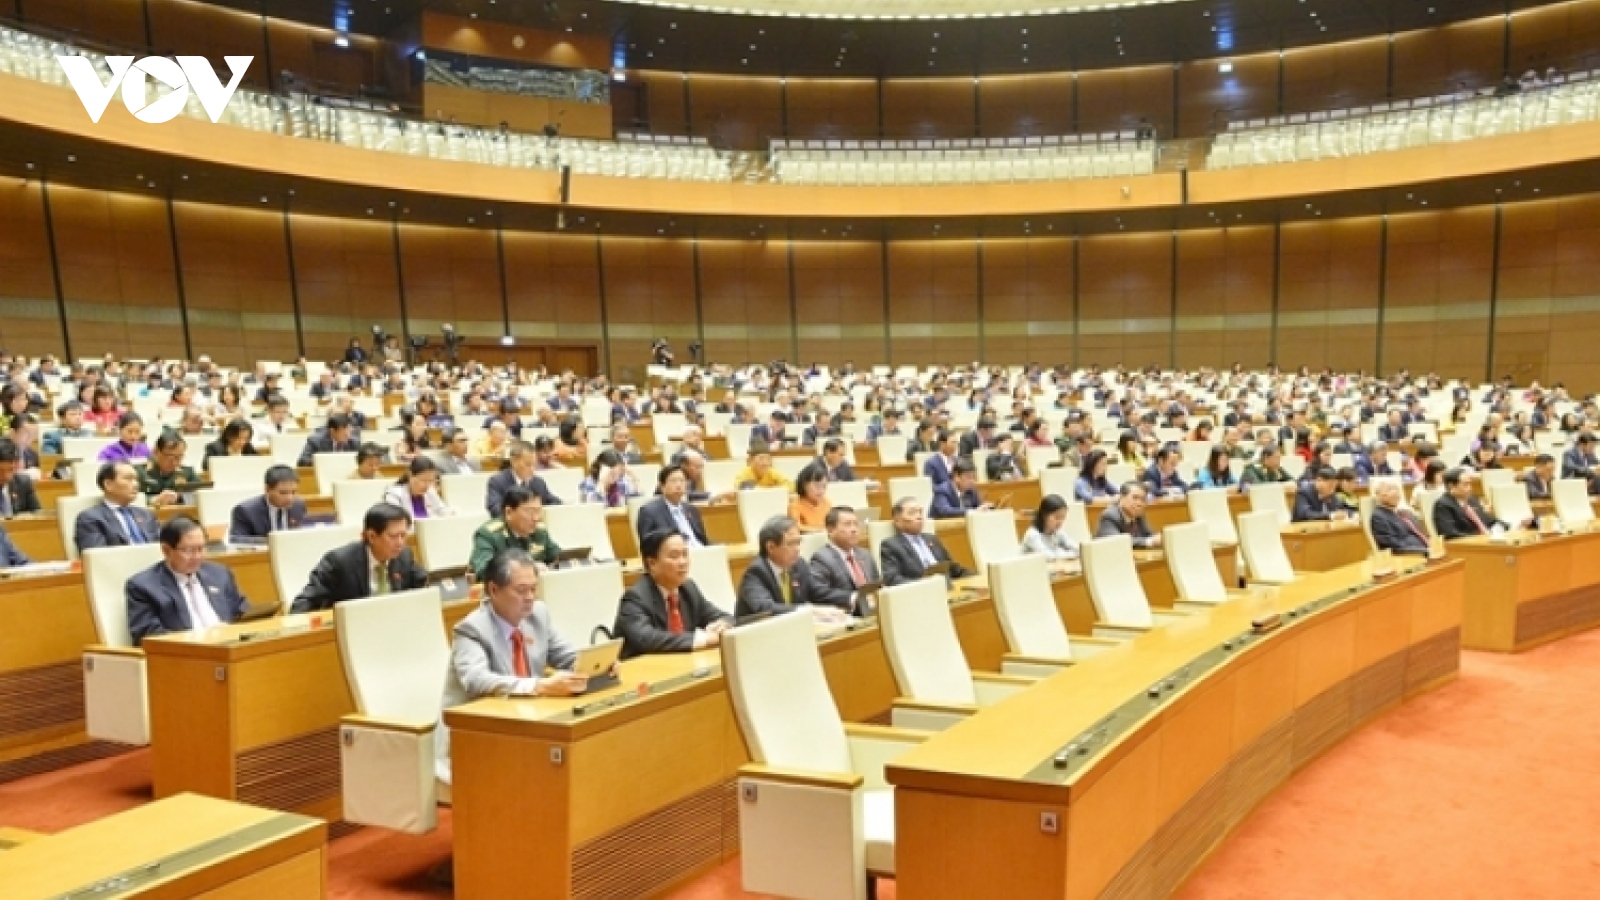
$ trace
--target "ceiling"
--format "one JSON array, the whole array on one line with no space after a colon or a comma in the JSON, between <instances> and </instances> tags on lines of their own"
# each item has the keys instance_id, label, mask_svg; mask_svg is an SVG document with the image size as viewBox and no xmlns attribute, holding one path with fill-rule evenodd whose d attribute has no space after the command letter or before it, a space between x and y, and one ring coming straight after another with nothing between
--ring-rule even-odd
<instances>
[{"instance_id":1,"label":"ceiling","mask_svg":"<svg viewBox=\"0 0 1600 900\"><path fill-rule=\"evenodd\" d=\"M343 16L352 31L388 37L425 10L548 29L607 34L616 48L618 67L746 74L875 76L978 75L1108 68L1247 54L1417 29L1547 5L1557 0L1148 0L1121 8L978 18L938 18L936 13L921 13L912 21L735 14L708 10L719 0L698 0L699 11L620 0L212 0L217 4L328 27ZM872 15L883 7L857 0L722 0L727 4L836 4ZM946 4L1004 6L1013 0L946 0ZM1051 6L1078 4L1086 0L1056 0Z\"/></svg>"}]
</instances>

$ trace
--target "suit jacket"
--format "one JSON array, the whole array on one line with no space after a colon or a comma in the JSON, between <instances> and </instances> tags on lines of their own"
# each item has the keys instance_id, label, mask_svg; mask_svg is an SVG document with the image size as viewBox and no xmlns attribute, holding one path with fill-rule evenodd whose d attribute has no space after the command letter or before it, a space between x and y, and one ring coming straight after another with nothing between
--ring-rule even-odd
<instances>
[{"instance_id":1,"label":"suit jacket","mask_svg":"<svg viewBox=\"0 0 1600 900\"><path fill-rule=\"evenodd\" d=\"M952 480L934 486L928 515L936 519L960 518L964 516L967 510L982 507L982 501L976 490L969 488L966 492L958 493Z\"/></svg>"},{"instance_id":2,"label":"suit jacket","mask_svg":"<svg viewBox=\"0 0 1600 900\"><path fill-rule=\"evenodd\" d=\"M1463 537L1478 536L1480 532L1467 515L1462 503L1447 492L1438 498L1433 509L1435 532L1447 540ZM1486 511L1475 497L1466 501L1486 529L1492 529L1497 523L1504 527L1509 527Z\"/></svg>"},{"instance_id":3,"label":"suit jacket","mask_svg":"<svg viewBox=\"0 0 1600 900\"><path fill-rule=\"evenodd\" d=\"M8 568L17 566L28 565L31 561L27 556L19 550L9 537L4 528L0 526L0 568Z\"/></svg>"},{"instance_id":4,"label":"suit jacket","mask_svg":"<svg viewBox=\"0 0 1600 900\"><path fill-rule=\"evenodd\" d=\"M925 461L922 476L929 478L935 488L950 480L951 467L954 463L953 459L948 465L943 457L939 453L935 453Z\"/></svg>"},{"instance_id":5,"label":"suit jacket","mask_svg":"<svg viewBox=\"0 0 1600 900\"><path fill-rule=\"evenodd\" d=\"M230 537L254 537L263 538L271 533L278 509L269 504L265 496L257 496L242 502L235 507L232 513L229 533ZM289 528L299 528L307 515L306 504L297 498L287 511Z\"/></svg>"},{"instance_id":6,"label":"suit jacket","mask_svg":"<svg viewBox=\"0 0 1600 900\"><path fill-rule=\"evenodd\" d=\"M622 657L627 658L647 654L692 652L694 648L694 632L718 621L729 620L730 616L707 600L691 580L678 588L679 607L684 629L681 634L672 634L668 629L667 607L664 595L650 576L645 574L625 592L621 600L614 631L624 642Z\"/></svg>"},{"instance_id":7,"label":"suit jacket","mask_svg":"<svg viewBox=\"0 0 1600 900\"><path fill-rule=\"evenodd\" d=\"M415 517L410 492L407 486L400 484L392 484L385 492L383 501L399 507ZM448 517L454 513L441 498L436 487L430 487L424 495L424 508L428 518Z\"/></svg>"},{"instance_id":8,"label":"suit jacket","mask_svg":"<svg viewBox=\"0 0 1600 900\"><path fill-rule=\"evenodd\" d=\"M1387 424L1378 426L1378 436L1380 440L1391 442L1398 442L1403 441L1409 437L1409 431L1406 425L1391 426Z\"/></svg>"},{"instance_id":9,"label":"suit jacket","mask_svg":"<svg viewBox=\"0 0 1600 900\"><path fill-rule=\"evenodd\" d=\"M755 442L758 438L774 449L782 446L784 442L795 442L798 438L796 432L786 428L780 436L774 437L769 425L762 424L753 426L751 432L751 441Z\"/></svg>"},{"instance_id":10,"label":"suit jacket","mask_svg":"<svg viewBox=\"0 0 1600 900\"><path fill-rule=\"evenodd\" d=\"M481 471L481 465L471 458L459 459L452 455L446 454L444 461L439 467L441 474L473 474Z\"/></svg>"},{"instance_id":11,"label":"suit jacket","mask_svg":"<svg viewBox=\"0 0 1600 900\"><path fill-rule=\"evenodd\" d=\"M911 542L913 538L898 532L882 542L880 549L880 555L882 559L883 581L886 586L893 586L919 580L926 567ZM964 578L974 574L952 559L936 535L922 534L914 537L925 542L936 562L950 562L950 578Z\"/></svg>"},{"instance_id":12,"label":"suit jacket","mask_svg":"<svg viewBox=\"0 0 1600 900\"><path fill-rule=\"evenodd\" d=\"M1523 476L1522 481L1526 488L1530 500L1546 500L1551 498L1551 484L1540 479L1536 471L1530 468Z\"/></svg>"},{"instance_id":13,"label":"suit jacket","mask_svg":"<svg viewBox=\"0 0 1600 900\"><path fill-rule=\"evenodd\" d=\"M1292 517L1294 522L1311 521L1325 521L1330 519L1333 513L1346 509L1336 492L1325 500L1317 495L1315 483L1301 485L1297 488Z\"/></svg>"},{"instance_id":14,"label":"suit jacket","mask_svg":"<svg viewBox=\"0 0 1600 900\"><path fill-rule=\"evenodd\" d=\"M642 544L644 536L656 531L665 531L677 533L679 529L664 498L658 497L641 505L637 517L637 532L638 538ZM686 501L682 506L683 514L696 538L705 546L711 545L699 510Z\"/></svg>"},{"instance_id":15,"label":"suit jacket","mask_svg":"<svg viewBox=\"0 0 1600 900\"><path fill-rule=\"evenodd\" d=\"M359 450L359 439L355 437L343 442L335 442L325 429L315 433L309 438L298 460L298 465L302 467L312 466L315 462L313 458L316 453L333 452L354 452Z\"/></svg>"},{"instance_id":16,"label":"suit jacket","mask_svg":"<svg viewBox=\"0 0 1600 900\"><path fill-rule=\"evenodd\" d=\"M841 462L838 467L830 469L819 460L819 464L823 469L828 481L833 482L852 482L857 479L851 465L847 462Z\"/></svg>"},{"instance_id":17,"label":"suit jacket","mask_svg":"<svg viewBox=\"0 0 1600 900\"><path fill-rule=\"evenodd\" d=\"M513 469L507 467L494 475L488 483L486 491L486 508L492 518L501 516L503 510L505 493L511 488L519 485ZM539 496L545 505L559 505L562 501L549 491L544 481L537 475L532 475L527 486L533 493Z\"/></svg>"},{"instance_id":18,"label":"suit jacket","mask_svg":"<svg viewBox=\"0 0 1600 900\"><path fill-rule=\"evenodd\" d=\"M19 471L14 473L11 479L3 489L9 496L12 514L16 515L41 512L42 508L32 481L27 475Z\"/></svg>"},{"instance_id":19,"label":"suit jacket","mask_svg":"<svg viewBox=\"0 0 1600 900\"><path fill-rule=\"evenodd\" d=\"M372 595L367 546L360 540L328 551L313 570L308 582L293 602L290 612L299 613L328 609L345 600L365 598ZM416 564L409 549L404 549L399 556L388 563L391 590L396 592L424 587L428 574Z\"/></svg>"},{"instance_id":20,"label":"suit jacket","mask_svg":"<svg viewBox=\"0 0 1600 900\"><path fill-rule=\"evenodd\" d=\"M1144 484L1152 497L1161 498L1171 496L1175 493L1187 492L1190 488L1175 471L1169 475L1163 475L1158 466L1152 464L1142 476Z\"/></svg>"},{"instance_id":21,"label":"suit jacket","mask_svg":"<svg viewBox=\"0 0 1600 900\"><path fill-rule=\"evenodd\" d=\"M1133 547L1149 547L1154 537L1146 519L1142 516L1129 522L1118 503L1113 502L1102 515L1097 525L1096 538L1126 534L1133 538Z\"/></svg>"},{"instance_id":22,"label":"suit jacket","mask_svg":"<svg viewBox=\"0 0 1600 900\"><path fill-rule=\"evenodd\" d=\"M1402 517L1402 512L1379 505L1374 507L1370 524L1374 541L1379 548L1398 554L1425 555L1429 552L1428 544ZM1418 529L1426 535L1426 526L1408 509L1403 512Z\"/></svg>"},{"instance_id":23,"label":"suit jacket","mask_svg":"<svg viewBox=\"0 0 1600 900\"><path fill-rule=\"evenodd\" d=\"M840 548L830 543L818 549L812 556L809 565L811 579L812 603L835 606L852 613L863 614L868 611L860 608L854 595L857 585ZM883 580L878 568L870 552L857 546L852 553L867 582L875 582Z\"/></svg>"},{"instance_id":24,"label":"suit jacket","mask_svg":"<svg viewBox=\"0 0 1600 900\"><path fill-rule=\"evenodd\" d=\"M791 612L800 604L811 603L815 592L810 583L808 566L801 560L789 569L792 600L785 604L780 583L763 557L758 557L749 564L738 588L735 615L739 617L762 613L781 614Z\"/></svg>"},{"instance_id":25,"label":"suit jacket","mask_svg":"<svg viewBox=\"0 0 1600 900\"><path fill-rule=\"evenodd\" d=\"M163 561L131 577L127 582L125 590L129 631L136 646L148 636L192 630L194 626L183 590L171 571ZM241 594L231 570L226 566L209 561L203 563L196 574L219 621L229 623L235 621L246 606L246 598Z\"/></svg>"},{"instance_id":26,"label":"suit jacket","mask_svg":"<svg viewBox=\"0 0 1600 900\"><path fill-rule=\"evenodd\" d=\"M80 551L98 547L128 546L129 542L120 513L115 513L103 502L89 507L80 514L75 524L74 535L75 542ZM146 541L152 543L158 539L159 524L153 512L143 507L128 506Z\"/></svg>"}]
</instances>

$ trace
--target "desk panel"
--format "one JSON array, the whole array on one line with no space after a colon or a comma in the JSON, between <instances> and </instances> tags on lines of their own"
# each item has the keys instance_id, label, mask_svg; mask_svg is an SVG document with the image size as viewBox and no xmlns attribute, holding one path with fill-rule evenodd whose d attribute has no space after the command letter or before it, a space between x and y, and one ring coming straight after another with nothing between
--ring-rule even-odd
<instances>
[{"instance_id":1,"label":"desk panel","mask_svg":"<svg viewBox=\"0 0 1600 900\"><path fill-rule=\"evenodd\" d=\"M1600 624L1600 567L1594 564L1600 550L1600 532L1534 537L1526 532L1514 532L1517 543L1495 543L1485 538L1464 538L1446 544L1450 557L1464 560L1472 589L1467 596L1462 643L1469 648L1505 652L1518 652Z\"/></svg>"}]
</instances>

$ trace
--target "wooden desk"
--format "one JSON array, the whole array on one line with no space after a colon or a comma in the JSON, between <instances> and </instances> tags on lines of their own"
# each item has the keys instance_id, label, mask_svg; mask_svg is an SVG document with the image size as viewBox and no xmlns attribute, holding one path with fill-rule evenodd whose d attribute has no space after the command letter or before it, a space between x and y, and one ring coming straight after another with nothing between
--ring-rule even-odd
<instances>
[{"instance_id":1,"label":"wooden desk","mask_svg":"<svg viewBox=\"0 0 1600 900\"><path fill-rule=\"evenodd\" d=\"M1187 498L1152 500L1146 504L1145 519L1153 532L1158 534L1170 525L1191 522ZM1085 508L1089 530L1093 533L1105 511L1115 501L1108 499L1096 500ZM1249 496L1235 492L1229 492L1228 499L1230 513L1236 519L1238 515L1251 512Z\"/></svg>"},{"instance_id":2,"label":"wooden desk","mask_svg":"<svg viewBox=\"0 0 1600 900\"><path fill-rule=\"evenodd\" d=\"M1524 544L1494 543L1483 537L1457 539L1446 544L1450 558L1464 561L1469 585L1463 624L1463 645L1473 649L1515 653L1600 624L1600 567L1594 564L1600 549L1600 532L1532 538L1529 532L1512 532Z\"/></svg>"},{"instance_id":3,"label":"wooden desk","mask_svg":"<svg viewBox=\"0 0 1600 900\"><path fill-rule=\"evenodd\" d=\"M1282 531L1283 543L1294 572L1326 572L1357 563L1371 555L1371 549L1365 533L1356 519L1346 524L1336 524L1305 522L1291 524Z\"/></svg>"},{"instance_id":4,"label":"wooden desk","mask_svg":"<svg viewBox=\"0 0 1600 900\"><path fill-rule=\"evenodd\" d=\"M265 898L322 897L326 892L326 824L311 818L258 809L190 794L151 803L53 835L25 843L0 854L0 884L9 900L42 900L89 890L125 878L126 886L113 890L113 896Z\"/></svg>"},{"instance_id":5,"label":"wooden desk","mask_svg":"<svg viewBox=\"0 0 1600 900\"><path fill-rule=\"evenodd\" d=\"M33 514L18 516L1 523L12 541L20 551L36 562L64 560L66 556L63 546L57 517L53 511L46 514Z\"/></svg>"},{"instance_id":6,"label":"wooden desk","mask_svg":"<svg viewBox=\"0 0 1600 900\"><path fill-rule=\"evenodd\" d=\"M1248 596L1196 615L1191 627L1159 629L1067 668L916 746L887 767L887 777L896 787L897 890L917 898L1165 896L1278 784L1369 718L1457 674L1465 566L1448 561L1377 585L1367 585L1363 564L1305 577L1268 596ZM1276 631L1224 652L1222 645L1249 631L1251 618L1269 611L1283 613L1323 598L1333 599ZM1066 769L1055 769L1052 758L1098 728L1105 729ZM1147 688L1174 676L1180 680L1160 701L1146 698ZM1054 828L1043 827L1042 814L1054 814ZM1213 669L1204 654L1220 654Z\"/></svg>"},{"instance_id":7,"label":"wooden desk","mask_svg":"<svg viewBox=\"0 0 1600 900\"><path fill-rule=\"evenodd\" d=\"M338 736L340 717L356 712L340 659L331 612L299 615L150 638L143 643L147 661L151 727L151 754L155 796L164 798L186 791L337 820L341 813ZM478 600L463 600L445 605L444 617L447 630L478 605Z\"/></svg>"}]
</instances>

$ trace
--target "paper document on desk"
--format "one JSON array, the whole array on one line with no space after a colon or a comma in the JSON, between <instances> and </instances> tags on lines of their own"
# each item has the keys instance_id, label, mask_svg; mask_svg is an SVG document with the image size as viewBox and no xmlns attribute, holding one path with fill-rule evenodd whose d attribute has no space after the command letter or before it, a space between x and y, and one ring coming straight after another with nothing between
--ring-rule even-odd
<instances>
[{"instance_id":1,"label":"paper document on desk","mask_svg":"<svg viewBox=\"0 0 1600 900\"><path fill-rule=\"evenodd\" d=\"M28 563L24 565L0 569L0 577L23 577L49 575L63 573L71 570L72 565L71 561L51 561L47 562Z\"/></svg>"}]
</instances>

